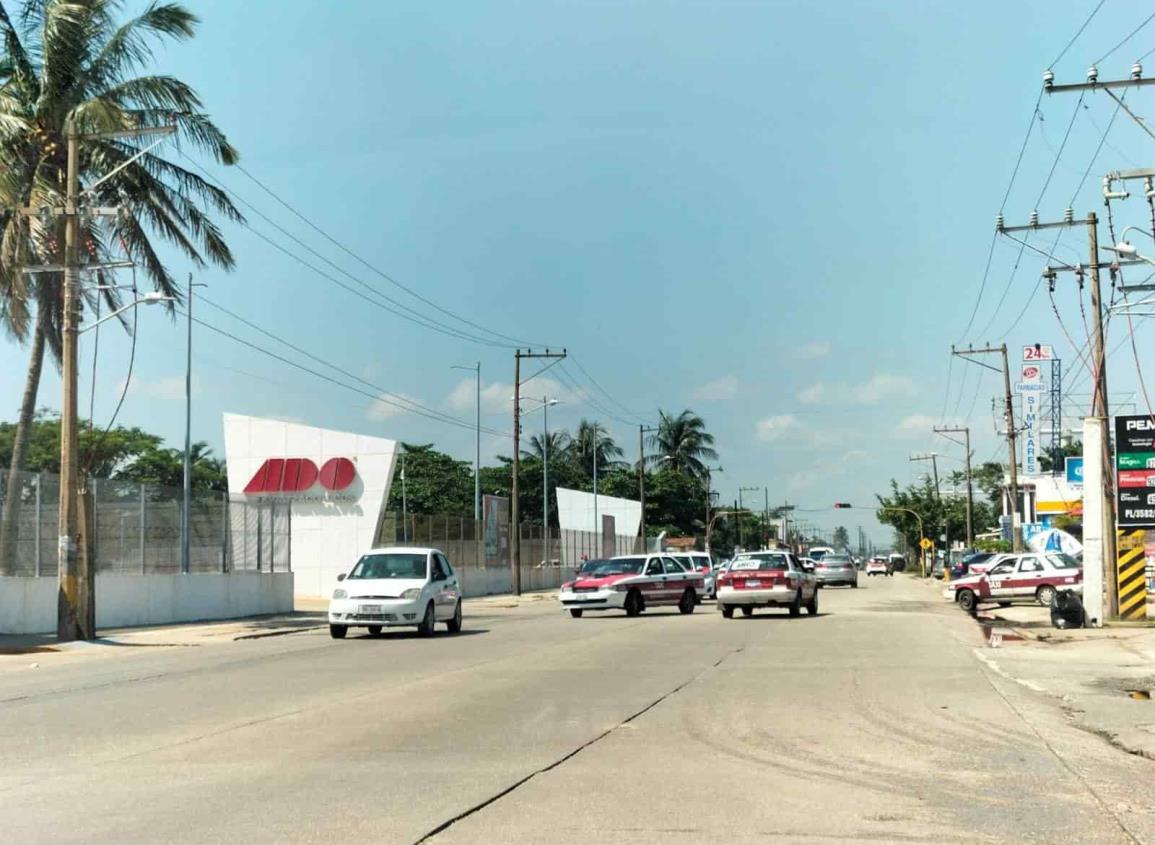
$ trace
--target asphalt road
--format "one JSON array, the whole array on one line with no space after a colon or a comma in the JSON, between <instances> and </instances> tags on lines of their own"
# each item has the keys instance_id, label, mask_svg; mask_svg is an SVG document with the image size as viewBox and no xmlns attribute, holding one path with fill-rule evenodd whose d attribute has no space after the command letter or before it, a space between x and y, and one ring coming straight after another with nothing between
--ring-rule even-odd
<instances>
[{"instance_id":1,"label":"asphalt road","mask_svg":"<svg viewBox=\"0 0 1155 845\"><path fill-rule=\"evenodd\" d=\"M183 648L126 649L123 656L45 660L0 672L0 841L70 843L543 842L874 841L887 842L1155 842L1155 763L1127 755L1069 724L1057 703L998 675L981 659L981 636L971 620L937 600L931 587L897 577L864 580L861 590L824 589L818 618L788 619L783 611L725 621L709 606L687 618L663 609L632 620L619 615L569 619L550 601L468 615L464 634L421 640L405 632L333 642L323 632Z\"/></svg>"}]
</instances>

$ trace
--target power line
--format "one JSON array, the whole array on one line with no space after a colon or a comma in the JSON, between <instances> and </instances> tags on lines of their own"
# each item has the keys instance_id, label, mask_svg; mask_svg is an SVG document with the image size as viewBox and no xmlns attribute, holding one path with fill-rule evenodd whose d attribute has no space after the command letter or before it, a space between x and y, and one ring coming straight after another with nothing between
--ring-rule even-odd
<instances>
[{"instance_id":1,"label":"power line","mask_svg":"<svg viewBox=\"0 0 1155 845\"><path fill-rule=\"evenodd\" d=\"M387 392L374 387L379 393L371 393L310 368L198 318L192 317L193 322L213 332L278 361L329 383L362 395L376 402L382 403L425 418L471 431L475 431L476 427L472 424L437 412L431 413L385 398ZM364 381L333 364L324 361L324 366L359 381ZM506 437L507 433L482 427L483 432L497 436ZM176 307L176 313L187 318L189 314Z\"/></svg>"},{"instance_id":2,"label":"power line","mask_svg":"<svg viewBox=\"0 0 1155 845\"><path fill-rule=\"evenodd\" d=\"M1153 20L1155 20L1155 13L1153 13L1126 36L1126 37L1100 58L1096 60L1094 64L1100 64L1112 55L1129 41Z\"/></svg>"},{"instance_id":3,"label":"power line","mask_svg":"<svg viewBox=\"0 0 1155 845\"><path fill-rule=\"evenodd\" d=\"M517 346L531 346L535 345L524 340L494 331L455 313L445 308L395 279L366 260L332 236L269 188L269 187L238 163L233 166L282 206L332 244L386 281L428 306L443 314L475 329L505 340ZM535 344L541 346L547 344Z\"/></svg>"},{"instance_id":4,"label":"power line","mask_svg":"<svg viewBox=\"0 0 1155 845\"><path fill-rule=\"evenodd\" d=\"M613 404L622 410L627 416L636 417L633 411L624 405L611 395L584 367L572 354L569 358L595 387L600 392Z\"/></svg>"},{"instance_id":5,"label":"power line","mask_svg":"<svg viewBox=\"0 0 1155 845\"><path fill-rule=\"evenodd\" d=\"M1050 63L1049 67L1054 68L1079 38L1107 0L1100 0L1077 31L1055 59Z\"/></svg>"},{"instance_id":6,"label":"power line","mask_svg":"<svg viewBox=\"0 0 1155 845\"><path fill-rule=\"evenodd\" d=\"M242 225L254 235L280 252L318 275L363 300L387 312L423 327L448 336L483 345L500 348L511 348L506 344L472 334L434 320L387 295L347 271L302 241L247 200L222 184L211 181L211 174L183 152L181 154L195 169L200 171L216 187L247 207L300 247L335 269L369 292L371 296L353 288L281 245L246 221ZM391 307L378 300L377 297L396 307Z\"/></svg>"},{"instance_id":7,"label":"power line","mask_svg":"<svg viewBox=\"0 0 1155 845\"><path fill-rule=\"evenodd\" d=\"M330 363L221 305L202 295L199 300L274 341L322 365L396 400L408 404L415 411L423 411L459 423L467 422L434 409L399 394L384 389L350 372Z\"/></svg>"}]
</instances>

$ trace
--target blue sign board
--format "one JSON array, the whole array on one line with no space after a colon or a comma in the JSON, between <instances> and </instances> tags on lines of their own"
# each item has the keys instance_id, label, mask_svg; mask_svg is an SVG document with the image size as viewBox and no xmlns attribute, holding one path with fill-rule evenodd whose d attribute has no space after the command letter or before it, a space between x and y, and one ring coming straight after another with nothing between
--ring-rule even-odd
<instances>
[{"instance_id":1,"label":"blue sign board","mask_svg":"<svg viewBox=\"0 0 1155 845\"><path fill-rule=\"evenodd\" d=\"M1080 457L1068 457L1065 459L1066 479L1067 483L1074 485L1083 485L1083 480L1084 458Z\"/></svg>"}]
</instances>

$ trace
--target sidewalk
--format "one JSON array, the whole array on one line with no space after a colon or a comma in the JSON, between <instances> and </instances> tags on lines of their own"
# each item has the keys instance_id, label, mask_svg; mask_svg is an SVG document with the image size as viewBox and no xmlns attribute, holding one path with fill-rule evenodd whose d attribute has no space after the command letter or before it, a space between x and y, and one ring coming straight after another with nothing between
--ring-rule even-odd
<instances>
[{"instance_id":1,"label":"sidewalk","mask_svg":"<svg viewBox=\"0 0 1155 845\"><path fill-rule=\"evenodd\" d=\"M245 618L241 619L99 631L99 638L94 642L58 643L54 634L32 635L0 635L0 664L11 658L26 658L30 655L50 655L103 650L113 653L124 647L192 647L216 643L252 640L326 629L328 598L298 598L295 602L295 611L291 614ZM529 606L555 598L555 590L524 594L520 597L501 595L464 599L464 610L467 617L472 613Z\"/></svg>"},{"instance_id":2,"label":"sidewalk","mask_svg":"<svg viewBox=\"0 0 1155 845\"><path fill-rule=\"evenodd\" d=\"M983 604L975 620L991 635L986 647L975 648L975 656L996 673L1037 692L1057 698L1073 725L1096 734L1122 750L1155 760L1155 625L1136 623L1114 623L1099 629L1053 629L1048 609L1037 605L1016 604L1005 608Z\"/></svg>"}]
</instances>

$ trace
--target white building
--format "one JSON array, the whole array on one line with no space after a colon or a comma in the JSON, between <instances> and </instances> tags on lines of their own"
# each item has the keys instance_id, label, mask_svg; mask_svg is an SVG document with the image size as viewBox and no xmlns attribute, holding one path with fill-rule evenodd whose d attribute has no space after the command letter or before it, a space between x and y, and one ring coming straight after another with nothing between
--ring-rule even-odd
<instances>
[{"instance_id":1,"label":"white building","mask_svg":"<svg viewBox=\"0 0 1155 845\"><path fill-rule=\"evenodd\" d=\"M377 535L387 501L397 452L397 441L307 426L297 423L225 413L223 419L229 491L231 499L290 501L291 505L291 556L296 596L330 596L338 574L348 571L364 551L371 547Z\"/></svg>"}]
</instances>

